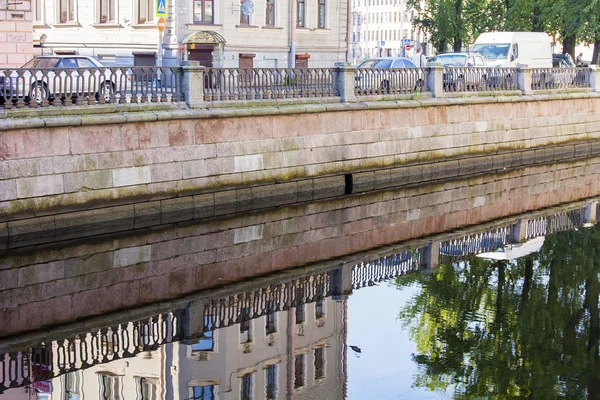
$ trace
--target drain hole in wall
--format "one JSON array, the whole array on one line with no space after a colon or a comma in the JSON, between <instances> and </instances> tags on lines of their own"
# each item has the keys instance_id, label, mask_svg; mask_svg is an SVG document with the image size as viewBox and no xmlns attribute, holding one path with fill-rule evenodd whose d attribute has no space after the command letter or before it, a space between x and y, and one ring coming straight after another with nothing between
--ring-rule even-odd
<instances>
[{"instance_id":1,"label":"drain hole in wall","mask_svg":"<svg viewBox=\"0 0 600 400\"><path fill-rule=\"evenodd\" d=\"M353 188L353 178L352 174L345 174L345 194L352 194Z\"/></svg>"}]
</instances>

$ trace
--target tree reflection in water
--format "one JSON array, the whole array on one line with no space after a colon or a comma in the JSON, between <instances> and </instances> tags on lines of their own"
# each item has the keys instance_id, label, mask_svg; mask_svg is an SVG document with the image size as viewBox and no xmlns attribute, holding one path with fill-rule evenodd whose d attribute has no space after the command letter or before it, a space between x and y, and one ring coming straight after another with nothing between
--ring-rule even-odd
<instances>
[{"instance_id":1,"label":"tree reflection in water","mask_svg":"<svg viewBox=\"0 0 600 400\"><path fill-rule=\"evenodd\" d=\"M477 395L495 399L514 398L546 399L559 398L577 399L581 398L600 399L600 360L598 348L600 335L599 309L600 229L595 227L560 233L547 237L540 251L513 261L490 261L475 257L449 265L442 265L433 273L401 276L395 281L399 288L420 284L421 290L400 312L400 320L410 331L411 339L417 343L417 352L412 359L420 366L414 385L432 390L453 391L456 398L472 398Z\"/></svg>"}]
</instances>

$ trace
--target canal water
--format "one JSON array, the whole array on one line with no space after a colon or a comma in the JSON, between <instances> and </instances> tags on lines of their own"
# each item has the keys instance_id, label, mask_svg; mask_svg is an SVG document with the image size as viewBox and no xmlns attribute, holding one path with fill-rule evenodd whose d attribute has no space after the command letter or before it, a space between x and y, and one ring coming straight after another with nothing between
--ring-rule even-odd
<instances>
[{"instance_id":1,"label":"canal water","mask_svg":"<svg viewBox=\"0 0 600 400\"><path fill-rule=\"evenodd\" d=\"M182 399L423 399L494 398L571 399L600 398L600 227L596 223L598 193L580 188L598 180L598 173L586 163L481 179L467 183L392 192L374 197L357 196L353 199L203 223L32 247L24 246L0 253L0 400L35 399L167 400ZM336 257L322 257L329 248L342 248ZM564 196L578 192L578 199L564 203ZM525 203L531 206L523 213L512 212ZM469 211L464 217L448 216L462 212L458 205ZM373 239L373 232L393 232ZM466 200L457 195L463 193L476 199ZM412 224L394 223L396 217ZM559 175L562 184L551 183Z\"/></svg>"}]
</instances>

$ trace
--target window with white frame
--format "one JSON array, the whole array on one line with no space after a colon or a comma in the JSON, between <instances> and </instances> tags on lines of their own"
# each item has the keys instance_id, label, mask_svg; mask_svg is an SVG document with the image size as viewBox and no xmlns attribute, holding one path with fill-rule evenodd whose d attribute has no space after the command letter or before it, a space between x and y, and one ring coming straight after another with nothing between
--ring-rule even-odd
<instances>
[{"instance_id":1,"label":"window with white frame","mask_svg":"<svg viewBox=\"0 0 600 400\"><path fill-rule=\"evenodd\" d=\"M268 366L265 370L265 390L266 394L265 398L268 400L273 400L277 398L277 364L273 364Z\"/></svg>"},{"instance_id":2,"label":"window with white frame","mask_svg":"<svg viewBox=\"0 0 600 400\"><path fill-rule=\"evenodd\" d=\"M276 26L275 9L275 0L266 0L266 18L265 25L271 27L272 27Z\"/></svg>"},{"instance_id":3,"label":"window with white frame","mask_svg":"<svg viewBox=\"0 0 600 400\"><path fill-rule=\"evenodd\" d=\"M39 22L43 20L42 9L43 11L43 0L33 0L32 3L32 13L33 21L35 22Z\"/></svg>"},{"instance_id":4,"label":"window with white frame","mask_svg":"<svg viewBox=\"0 0 600 400\"><path fill-rule=\"evenodd\" d=\"M158 400L158 379L152 378L141 377L137 379L137 400Z\"/></svg>"},{"instance_id":5,"label":"window with white frame","mask_svg":"<svg viewBox=\"0 0 600 400\"><path fill-rule=\"evenodd\" d=\"M117 376L109 375L99 374L100 386L100 400L122 400L121 389L121 377Z\"/></svg>"},{"instance_id":6,"label":"window with white frame","mask_svg":"<svg viewBox=\"0 0 600 400\"><path fill-rule=\"evenodd\" d=\"M59 21L61 24L72 23L76 21L75 14L75 0L58 0L59 17Z\"/></svg>"},{"instance_id":7,"label":"window with white frame","mask_svg":"<svg viewBox=\"0 0 600 400\"><path fill-rule=\"evenodd\" d=\"M154 18L154 0L137 0L137 23L142 24L153 22Z\"/></svg>"},{"instance_id":8,"label":"window with white frame","mask_svg":"<svg viewBox=\"0 0 600 400\"><path fill-rule=\"evenodd\" d=\"M214 23L214 4L213 0L194 0L193 4L194 24L210 24Z\"/></svg>"},{"instance_id":9,"label":"window with white frame","mask_svg":"<svg viewBox=\"0 0 600 400\"><path fill-rule=\"evenodd\" d=\"M326 0L318 0L318 28L324 29L326 26Z\"/></svg>"},{"instance_id":10,"label":"window with white frame","mask_svg":"<svg viewBox=\"0 0 600 400\"><path fill-rule=\"evenodd\" d=\"M305 16L306 8L306 0L296 0L296 17L297 21L296 22L296 26L300 28L305 28L306 26Z\"/></svg>"},{"instance_id":11,"label":"window with white frame","mask_svg":"<svg viewBox=\"0 0 600 400\"><path fill-rule=\"evenodd\" d=\"M213 400L216 398L215 395L215 385L210 385L208 386L194 386L193 389L193 395L192 400Z\"/></svg>"},{"instance_id":12,"label":"window with white frame","mask_svg":"<svg viewBox=\"0 0 600 400\"><path fill-rule=\"evenodd\" d=\"M106 23L116 23L118 19L117 20L116 12L117 8L116 4L116 0L98 0L97 4L98 14L98 19L97 23L103 24Z\"/></svg>"},{"instance_id":13,"label":"window with white frame","mask_svg":"<svg viewBox=\"0 0 600 400\"><path fill-rule=\"evenodd\" d=\"M250 373L246 374L241 377L240 394L240 400L250 400L253 398L252 395L253 377L253 373Z\"/></svg>"}]
</instances>

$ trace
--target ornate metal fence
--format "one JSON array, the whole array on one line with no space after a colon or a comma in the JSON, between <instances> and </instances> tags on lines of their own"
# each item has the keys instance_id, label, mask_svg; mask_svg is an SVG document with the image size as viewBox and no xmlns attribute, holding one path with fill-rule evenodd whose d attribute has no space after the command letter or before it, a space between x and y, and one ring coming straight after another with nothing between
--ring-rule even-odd
<instances>
[{"instance_id":1,"label":"ornate metal fence","mask_svg":"<svg viewBox=\"0 0 600 400\"><path fill-rule=\"evenodd\" d=\"M358 68L355 73L355 93L357 96L376 95L396 95L417 93L426 91L426 68Z\"/></svg>"},{"instance_id":2,"label":"ornate metal fence","mask_svg":"<svg viewBox=\"0 0 600 400\"><path fill-rule=\"evenodd\" d=\"M221 328L260 317L275 311L283 311L301 304L311 303L332 295L331 270L320 274L300 278L279 284L274 284L251 291L238 294L219 299L210 300L204 307L204 318L211 318L212 324L204 327L205 331Z\"/></svg>"},{"instance_id":3,"label":"ornate metal fence","mask_svg":"<svg viewBox=\"0 0 600 400\"><path fill-rule=\"evenodd\" d=\"M567 212L561 212L528 220L527 225L526 238L529 239L546 235L558 232L570 230L582 226L585 219L585 209L579 209Z\"/></svg>"},{"instance_id":4,"label":"ornate metal fence","mask_svg":"<svg viewBox=\"0 0 600 400\"><path fill-rule=\"evenodd\" d=\"M549 68L545 69L532 69L532 90L555 89L578 88L586 88L591 86L590 76L592 70L589 68Z\"/></svg>"},{"instance_id":5,"label":"ornate metal fence","mask_svg":"<svg viewBox=\"0 0 600 400\"><path fill-rule=\"evenodd\" d=\"M6 353L0 357L0 393L9 388L24 386L36 381L47 380L75 370L84 369L94 365L106 363L114 360L132 357L139 353L158 349L160 345L180 340L181 336L179 325L184 310L175 310L172 312L160 314L149 318L105 328L82 335L73 335L62 340L45 343L25 351Z\"/></svg>"},{"instance_id":6,"label":"ornate metal fence","mask_svg":"<svg viewBox=\"0 0 600 400\"><path fill-rule=\"evenodd\" d=\"M494 91L501 91L514 90L518 89L517 72L517 68L498 68L476 67L444 67L443 78L443 88L445 92L471 92Z\"/></svg>"},{"instance_id":7,"label":"ornate metal fence","mask_svg":"<svg viewBox=\"0 0 600 400\"><path fill-rule=\"evenodd\" d=\"M204 85L204 101L243 100L330 97L335 95L335 86L334 81L335 69L331 68L287 69L259 68L247 69L233 68L209 68L203 73Z\"/></svg>"},{"instance_id":8,"label":"ornate metal fence","mask_svg":"<svg viewBox=\"0 0 600 400\"><path fill-rule=\"evenodd\" d=\"M440 243L440 262L444 263L455 261L463 257L493 251L509 243L509 241L512 225L502 227L493 229L488 231L469 235L446 241Z\"/></svg>"},{"instance_id":9,"label":"ornate metal fence","mask_svg":"<svg viewBox=\"0 0 600 400\"><path fill-rule=\"evenodd\" d=\"M26 69L8 69L0 70L0 102L5 109L30 107L75 106L99 104L176 102L181 99L180 71L179 67L120 67L116 68L60 68Z\"/></svg>"},{"instance_id":10,"label":"ornate metal fence","mask_svg":"<svg viewBox=\"0 0 600 400\"><path fill-rule=\"evenodd\" d=\"M416 272L422 264L422 257L423 249L415 249L378 258L372 261L355 266L352 271L352 284L354 289L359 289L363 287L375 285L373 284L384 281L413 272Z\"/></svg>"}]
</instances>

